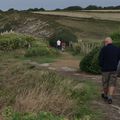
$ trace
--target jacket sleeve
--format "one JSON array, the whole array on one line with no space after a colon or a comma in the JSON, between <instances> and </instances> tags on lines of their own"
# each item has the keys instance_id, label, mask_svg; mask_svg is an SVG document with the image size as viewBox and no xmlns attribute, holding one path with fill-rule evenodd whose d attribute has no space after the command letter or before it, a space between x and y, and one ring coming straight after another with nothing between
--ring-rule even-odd
<instances>
[{"instance_id":1,"label":"jacket sleeve","mask_svg":"<svg viewBox=\"0 0 120 120\"><path fill-rule=\"evenodd\" d=\"M100 67L102 67L104 63L104 48L102 48L99 54L99 63Z\"/></svg>"},{"instance_id":2,"label":"jacket sleeve","mask_svg":"<svg viewBox=\"0 0 120 120\"><path fill-rule=\"evenodd\" d=\"M119 47L119 51L118 58L120 62L120 49Z\"/></svg>"}]
</instances>

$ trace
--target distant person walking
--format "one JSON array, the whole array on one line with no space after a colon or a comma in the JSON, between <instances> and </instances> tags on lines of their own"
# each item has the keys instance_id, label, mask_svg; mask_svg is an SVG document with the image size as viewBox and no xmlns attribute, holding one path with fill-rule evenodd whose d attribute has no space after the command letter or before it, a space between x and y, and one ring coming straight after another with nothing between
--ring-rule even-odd
<instances>
[{"instance_id":1,"label":"distant person walking","mask_svg":"<svg viewBox=\"0 0 120 120\"><path fill-rule=\"evenodd\" d=\"M57 40L57 47L60 51L61 47L61 41L59 40Z\"/></svg>"},{"instance_id":2,"label":"distant person walking","mask_svg":"<svg viewBox=\"0 0 120 120\"><path fill-rule=\"evenodd\" d=\"M103 90L103 94L102 92L101 97L105 100L110 104L112 104L112 98L114 94L116 86L117 78L117 69L118 63L120 59L120 52L118 48L112 44L112 39L109 37L105 39L104 42L104 47L101 49L99 57L99 62L101 67L102 73L102 78Z\"/></svg>"},{"instance_id":3,"label":"distant person walking","mask_svg":"<svg viewBox=\"0 0 120 120\"><path fill-rule=\"evenodd\" d=\"M66 46L66 44L63 40L61 44L62 50L64 53Z\"/></svg>"}]
</instances>

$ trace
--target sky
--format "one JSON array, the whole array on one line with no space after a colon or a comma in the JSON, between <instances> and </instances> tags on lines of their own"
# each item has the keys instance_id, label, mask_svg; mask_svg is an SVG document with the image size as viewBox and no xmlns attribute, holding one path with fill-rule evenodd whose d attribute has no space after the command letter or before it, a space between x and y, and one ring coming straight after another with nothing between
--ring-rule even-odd
<instances>
[{"instance_id":1,"label":"sky","mask_svg":"<svg viewBox=\"0 0 120 120\"><path fill-rule=\"evenodd\" d=\"M120 0L0 0L0 9L4 10L8 10L10 8L14 8L20 10L31 8L40 8L42 7L49 10L59 8L64 8L70 6L77 6L75 5L85 7L91 4L93 5L104 6L115 6L120 5Z\"/></svg>"}]
</instances>

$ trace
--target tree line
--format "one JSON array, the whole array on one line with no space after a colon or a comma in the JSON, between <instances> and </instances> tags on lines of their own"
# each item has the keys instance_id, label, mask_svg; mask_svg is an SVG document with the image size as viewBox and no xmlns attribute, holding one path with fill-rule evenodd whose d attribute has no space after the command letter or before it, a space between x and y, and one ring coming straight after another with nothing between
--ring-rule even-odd
<instances>
[{"instance_id":1,"label":"tree line","mask_svg":"<svg viewBox=\"0 0 120 120\"><path fill-rule=\"evenodd\" d=\"M71 11L76 10L120 10L120 5L118 6L111 6L103 7L94 5L90 5L84 8L80 6L72 6L62 9L55 9L58 10L73 10Z\"/></svg>"},{"instance_id":2,"label":"tree line","mask_svg":"<svg viewBox=\"0 0 120 120\"><path fill-rule=\"evenodd\" d=\"M84 8L80 6L70 6L63 9L57 8L53 11L68 11L81 10L120 10L120 5L118 6L111 6L103 7L94 5L90 5ZM44 8L30 8L26 10L17 10L13 8L11 8L7 10L8 12L19 11L46 11L46 9ZM4 12L1 10L0 8L0 12Z\"/></svg>"}]
</instances>

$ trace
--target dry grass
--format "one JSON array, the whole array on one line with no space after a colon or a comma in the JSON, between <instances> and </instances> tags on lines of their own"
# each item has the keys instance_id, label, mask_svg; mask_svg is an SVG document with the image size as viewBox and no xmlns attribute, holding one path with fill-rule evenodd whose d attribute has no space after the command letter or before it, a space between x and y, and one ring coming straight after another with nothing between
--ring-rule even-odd
<instances>
[{"instance_id":1,"label":"dry grass","mask_svg":"<svg viewBox=\"0 0 120 120\"><path fill-rule=\"evenodd\" d=\"M39 87L38 89L34 89L27 92L29 93L24 92L23 94L17 96L15 106L16 109L22 112L24 111L25 112L34 112L45 111L54 113L58 115L63 115L67 117L68 117L74 114L73 111L73 109L76 105L73 100L72 100L68 98L67 97L67 96L61 93L55 91L55 90L51 92L53 93L48 94L47 92L49 92L44 90L45 89L39 90Z\"/></svg>"},{"instance_id":2,"label":"dry grass","mask_svg":"<svg viewBox=\"0 0 120 120\"><path fill-rule=\"evenodd\" d=\"M102 45L102 43L98 41L99 42L91 42L85 41L81 41L77 43L74 43L73 46L73 52L76 54L82 55L86 55L93 50L93 49Z\"/></svg>"}]
</instances>

